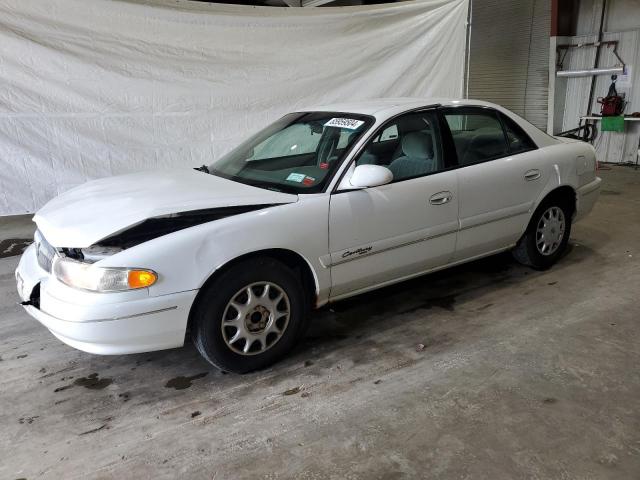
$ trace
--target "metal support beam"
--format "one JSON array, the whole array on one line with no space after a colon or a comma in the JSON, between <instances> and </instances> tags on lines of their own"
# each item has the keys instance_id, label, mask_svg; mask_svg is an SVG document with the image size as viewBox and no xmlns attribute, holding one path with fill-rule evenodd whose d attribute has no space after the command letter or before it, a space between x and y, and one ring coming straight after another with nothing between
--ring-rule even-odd
<instances>
[{"instance_id":1,"label":"metal support beam","mask_svg":"<svg viewBox=\"0 0 640 480\"><path fill-rule=\"evenodd\" d=\"M602 6L600 22L599 26L598 39L598 44L596 48L596 53L593 68L594 70L597 69L600 57L601 49L601 43L603 39L603 34L604 22L607 4L607 0L602 0ZM586 110L587 115L591 114L592 105L594 97L594 90L596 81L596 77L594 75L591 80L590 88L589 93L589 98Z\"/></svg>"},{"instance_id":2,"label":"metal support beam","mask_svg":"<svg viewBox=\"0 0 640 480\"><path fill-rule=\"evenodd\" d=\"M465 60L464 69L464 84L463 89L465 98L469 99L469 88L470 66L470 51L471 39L472 17L472 0L468 0L468 8L466 24Z\"/></svg>"}]
</instances>

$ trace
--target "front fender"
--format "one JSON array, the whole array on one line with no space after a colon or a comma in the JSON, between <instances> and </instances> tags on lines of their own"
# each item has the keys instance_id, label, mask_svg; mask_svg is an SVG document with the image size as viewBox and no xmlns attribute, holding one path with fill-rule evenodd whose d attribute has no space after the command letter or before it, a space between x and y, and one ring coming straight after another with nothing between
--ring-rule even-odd
<instances>
[{"instance_id":1,"label":"front fender","mask_svg":"<svg viewBox=\"0 0 640 480\"><path fill-rule=\"evenodd\" d=\"M148 289L151 297L183 291L199 289L216 270L238 257L261 250L272 249L290 250L304 258L314 274L319 304L324 302L330 287L330 271L320 263L320 257L328 253L328 195L308 195L299 202L275 206L222 219L181 230L159 237L117 253L98 262L102 266L150 268L158 273L158 282Z\"/></svg>"}]
</instances>

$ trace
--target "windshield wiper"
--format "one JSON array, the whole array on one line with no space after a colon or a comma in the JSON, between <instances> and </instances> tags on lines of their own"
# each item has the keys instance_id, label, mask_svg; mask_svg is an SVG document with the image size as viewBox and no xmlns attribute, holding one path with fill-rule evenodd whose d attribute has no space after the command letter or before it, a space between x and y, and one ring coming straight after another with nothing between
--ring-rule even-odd
<instances>
[{"instance_id":1,"label":"windshield wiper","mask_svg":"<svg viewBox=\"0 0 640 480\"><path fill-rule=\"evenodd\" d=\"M247 181L236 180L239 181L245 184L259 188L267 189L273 191L275 191L281 193L283 192L283 190L279 188L268 182L256 181L258 180L241 179Z\"/></svg>"},{"instance_id":2,"label":"windshield wiper","mask_svg":"<svg viewBox=\"0 0 640 480\"><path fill-rule=\"evenodd\" d=\"M199 171L206 173L211 173L206 165L202 165L202 166L194 168L194 170Z\"/></svg>"},{"instance_id":3,"label":"windshield wiper","mask_svg":"<svg viewBox=\"0 0 640 480\"><path fill-rule=\"evenodd\" d=\"M235 176L224 174L214 169L210 169L203 165L202 167L194 169L196 170L203 171L212 175L229 180L243 184L255 187L269 190L274 191L280 193L297 193L295 192L288 191L284 188L280 188L269 182L261 181L257 180L249 179L245 177ZM206 171L201 169L206 168Z\"/></svg>"}]
</instances>

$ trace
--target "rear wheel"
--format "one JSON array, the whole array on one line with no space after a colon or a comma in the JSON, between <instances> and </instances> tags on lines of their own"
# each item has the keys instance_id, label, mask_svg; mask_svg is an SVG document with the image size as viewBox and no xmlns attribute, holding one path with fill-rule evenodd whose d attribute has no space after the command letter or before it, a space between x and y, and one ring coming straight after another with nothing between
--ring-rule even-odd
<instances>
[{"instance_id":1,"label":"rear wheel","mask_svg":"<svg viewBox=\"0 0 640 480\"><path fill-rule=\"evenodd\" d=\"M256 258L236 264L204 288L201 292L194 310L194 345L205 359L222 370L243 373L269 366L288 352L305 331L308 307L301 281L293 271L278 261L268 258Z\"/></svg>"},{"instance_id":2,"label":"rear wheel","mask_svg":"<svg viewBox=\"0 0 640 480\"><path fill-rule=\"evenodd\" d=\"M544 200L534 214L527 230L512 252L515 259L521 263L537 269L546 269L553 265L566 249L570 235L572 210L569 203L560 197L554 197Z\"/></svg>"}]
</instances>

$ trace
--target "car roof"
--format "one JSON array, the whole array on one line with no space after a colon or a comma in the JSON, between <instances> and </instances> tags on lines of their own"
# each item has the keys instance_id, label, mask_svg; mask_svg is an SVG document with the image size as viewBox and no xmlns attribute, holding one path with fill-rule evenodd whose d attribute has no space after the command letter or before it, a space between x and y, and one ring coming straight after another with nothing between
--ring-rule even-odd
<instances>
[{"instance_id":1,"label":"car roof","mask_svg":"<svg viewBox=\"0 0 640 480\"><path fill-rule=\"evenodd\" d=\"M403 97L401 98L384 98L341 103L300 109L297 111L302 112L320 111L348 113L374 116L378 124L404 112L425 107L437 105L444 106L476 106L493 108L505 114L517 123L531 137L538 147L542 147L558 143L558 140L548 135L515 113L499 105L480 100L468 99L439 98L433 97L421 98Z\"/></svg>"},{"instance_id":2,"label":"car roof","mask_svg":"<svg viewBox=\"0 0 640 480\"><path fill-rule=\"evenodd\" d=\"M360 114L373 116L380 120L408 110L435 105L449 106L470 105L497 107L498 106L487 102L478 100L462 99L440 98L426 98L402 97L400 98L384 98L349 102L318 106L301 109L298 111L328 111Z\"/></svg>"}]
</instances>

